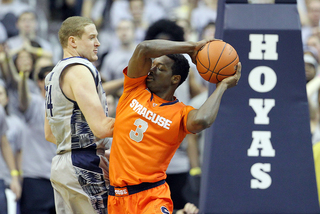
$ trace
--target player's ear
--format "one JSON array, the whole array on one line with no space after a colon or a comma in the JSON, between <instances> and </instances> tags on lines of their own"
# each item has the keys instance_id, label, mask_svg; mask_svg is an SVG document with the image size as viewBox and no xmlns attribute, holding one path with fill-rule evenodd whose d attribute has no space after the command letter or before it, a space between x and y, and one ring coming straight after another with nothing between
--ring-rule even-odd
<instances>
[{"instance_id":1,"label":"player's ear","mask_svg":"<svg viewBox=\"0 0 320 214\"><path fill-rule=\"evenodd\" d=\"M180 80L181 80L181 76L179 75L173 75L171 79L172 84L179 84Z\"/></svg>"},{"instance_id":2,"label":"player's ear","mask_svg":"<svg viewBox=\"0 0 320 214\"><path fill-rule=\"evenodd\" d=\"M76 48L77 47L76 42L76 38L74 36L70 36L68 39L68 43L71 47Z\"/></svg>"}]
</instances>

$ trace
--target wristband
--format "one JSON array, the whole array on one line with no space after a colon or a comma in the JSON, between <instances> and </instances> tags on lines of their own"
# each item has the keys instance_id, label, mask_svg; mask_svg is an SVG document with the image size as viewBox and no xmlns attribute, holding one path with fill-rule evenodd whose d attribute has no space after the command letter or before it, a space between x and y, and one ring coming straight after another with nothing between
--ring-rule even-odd
<instances>
[{"instance_id":1,"label":"wristband","mask_svg":"<svg viewBox=\"0 0 320 214\"><path fill-rule=\"evenodd\" d=\"M19 73L20 78L23 78L24 74L23 70L22 72L21 70Z\"/></svg>"},{"instance_id":2,"label":"wristband","mask_svg":"<svg viewBox=\"0 0 320 214\"><path fill-rule=\"evenodd\" d=\"M11 176L19 176L19 171L17 170L11 170Z\"/></svg>"},{"instance_id":3,"label":"wristband","mask_svg":"<svg viewBox=\"0 0 320 214\"><path fill-rule=\"evenodd\" d=\"M189 173L191 176L200 175L201 173L201 168L199 167L196 167L192 168L189 172Z\"/></svg>"},{"instance_id":4,"label":"wristband","mask_svg":"<svg viewBox=\"0 0 320 214\"><path fill-rule=\"evenodd\" d=\"M38 48L36 52L36 55L39 57L43 55L43 49L42 48Z\"/></svg>"}]
</instances>

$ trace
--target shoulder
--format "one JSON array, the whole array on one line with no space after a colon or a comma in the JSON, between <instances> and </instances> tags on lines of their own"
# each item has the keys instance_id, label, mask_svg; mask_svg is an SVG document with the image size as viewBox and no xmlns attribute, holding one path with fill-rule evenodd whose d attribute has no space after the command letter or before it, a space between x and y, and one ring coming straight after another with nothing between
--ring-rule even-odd
<instances>
[{"instance_id":1,"label":"shoulder","mask_svg":"<svg viewBox=\"0 0 320 214\"><path fill-rule=\"evenodd\" d=\"M72 58L67 58L60 61L60 65L64 72L65 71L80 71L78 72L85 71L89 71L87 70L94 72L96 69L94 65L88 60L84 58L78 57L70 57Z\"/></svg>"},{"instance_id":2,"label":"shoulder","mask_svg":"<svg viewBox=\"0 0 320 214\"><path fill-rule=\"evenodd\" d=\"M62 75L64 79L66 78L70 78L71 82L73 80L84 78L85 78L89 75L93 76L92 75L89 68L87 66L79 64L71 64L63 69L63 75Z\"/></svg>"}]
</instances>

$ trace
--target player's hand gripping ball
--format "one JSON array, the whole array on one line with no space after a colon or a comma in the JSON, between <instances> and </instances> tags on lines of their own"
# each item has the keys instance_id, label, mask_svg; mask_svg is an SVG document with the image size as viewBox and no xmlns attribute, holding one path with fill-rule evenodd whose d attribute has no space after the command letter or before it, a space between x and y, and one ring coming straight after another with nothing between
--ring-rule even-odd
<instances>
[{"instance_id":1,"label":"player's hand gripping ball","mask_svg":"<svg viewBox=\"0 0 320 214\"><path fill-rule=\"evenodd\" d=\"M235 49L229 44L223 41L219 40L215 40L206 44L203 48L198 51L196 58L196 63L197 69L202 78L212 83L217 83L230 76L234 75L236 71L235 66L239 62L239 58L237 53Z\"/></svg>"}]
</instances>

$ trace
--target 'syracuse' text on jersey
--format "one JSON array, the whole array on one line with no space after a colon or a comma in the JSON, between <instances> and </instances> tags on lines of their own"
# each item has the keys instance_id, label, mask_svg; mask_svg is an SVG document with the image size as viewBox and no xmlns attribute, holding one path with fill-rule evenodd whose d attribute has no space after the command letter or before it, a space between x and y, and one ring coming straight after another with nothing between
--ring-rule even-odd
<instances>
[{"instance_id":1,"label":"'syracuse' text on jersey","mask_svg":"<svg viewBox=\"0 0 320 214\"><path fill-rule=\"evenodd\" d=\"M86 66L91 72L93 76L101 103L107 116L107 111L106 96L101 84L101 78L96 68L92 64L91 62L84 58L78 57L72 57L61 60L54 68L53 71L46 76L45 84L46 86L46 114L54 136L55 136L57 143L57 154L62 153L76 149L86 148L99 149L106 149L108 139L99 139L94 136L76 102L69 99L64 95L60 87L60 77L63 70L68 66L76 64L80 64Z\"/></svg>"},{"instance_id":2,"label":"'syracuse' text on jersey","mask_svg":"<svg viewBox=\"0 0 320 214\"><path fill-rule=\"evenodd\" d=\"M124 83L124 91L118 103L112 143L109 169L110 185L117 187L139 184L143 182L156 182L166 178L166 170L171 159L183 139L189 132L186 127L187 115L194 108L181 103L176 99L173 101L167 101L162 99L149 91L146 85L146 76L135 78L129 78L126 74L128 69L124 69L124 74L125 78Z\"/></svg>"}]
</instances>

